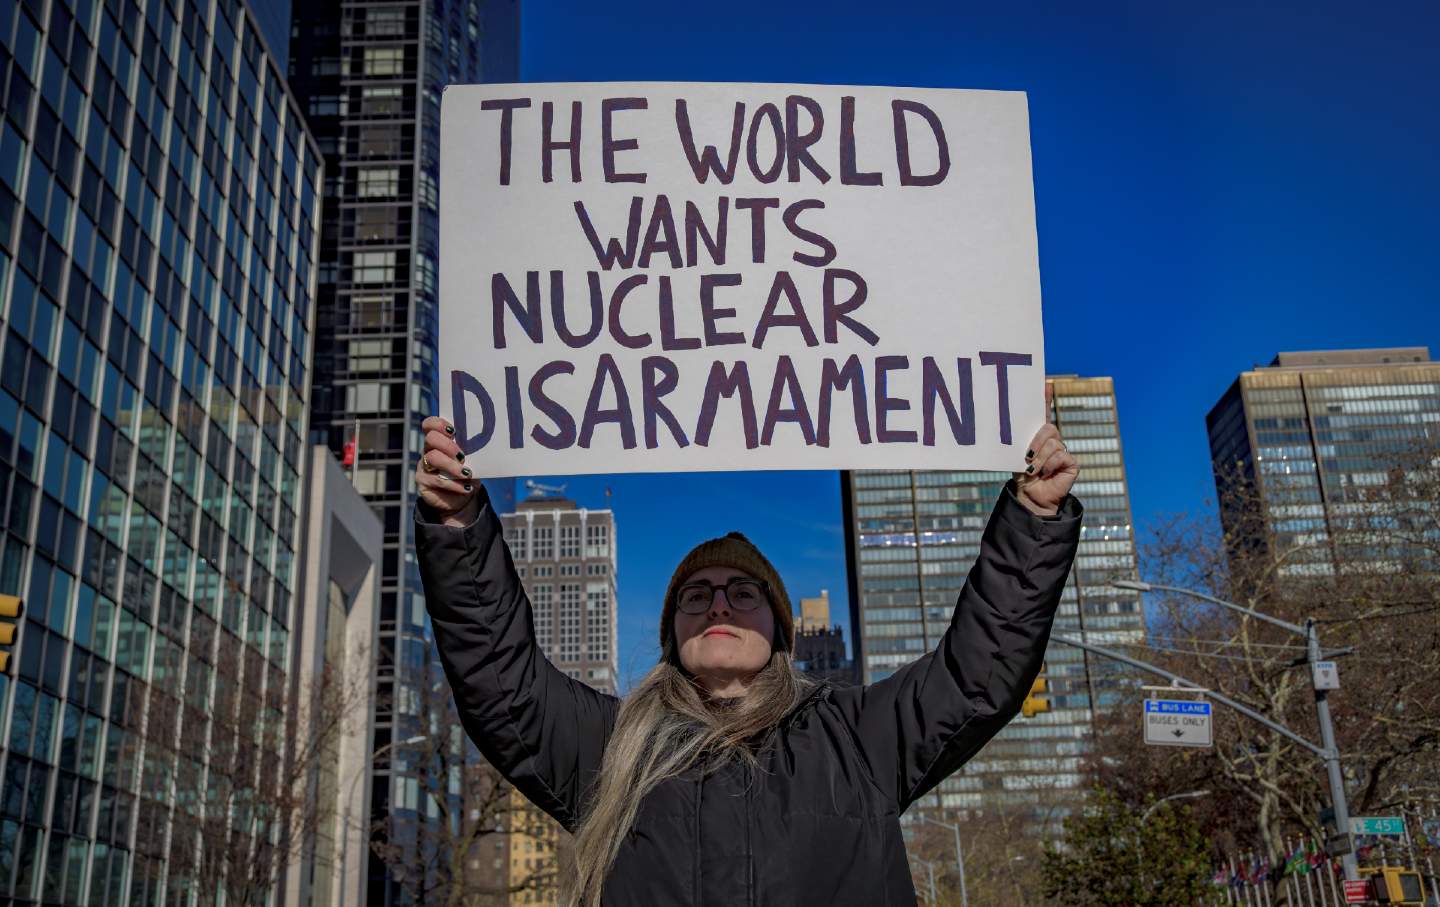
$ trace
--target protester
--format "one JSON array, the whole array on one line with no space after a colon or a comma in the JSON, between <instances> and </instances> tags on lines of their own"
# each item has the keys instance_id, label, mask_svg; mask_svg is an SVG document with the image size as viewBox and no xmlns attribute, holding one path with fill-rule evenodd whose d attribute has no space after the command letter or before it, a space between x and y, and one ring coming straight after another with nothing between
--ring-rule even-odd
<instances>
[{"instance_id":1,"label":"protester","mask_svg":"<svg viewBox=\"0 0 1440 907\"><path fill-rule=\"evenodd\" d=\"M575 864L562 874L562 903L570 907L622 907L808 905L872 907L916 903L898 816L973 756L1017 712L1041 666L1056 609L1078 545L1082 507L1069 493L1079 469L1053 424L1039 430L1026 455L1027 467L1002 490L948 627L936 649L870 686L837 687L808 680L794 668L791 606L783 581L769 560L740 532L703 542L680 561L661 604L660 661L623 700L595 691L552 666L536 644L531 608L504 541L500 522L454 440L454 426L435 416L424 421L425 451L418 465L417 552L434 633L465 729L485 756L516 788L575 835Z\"/></svg>"}]
</instances>

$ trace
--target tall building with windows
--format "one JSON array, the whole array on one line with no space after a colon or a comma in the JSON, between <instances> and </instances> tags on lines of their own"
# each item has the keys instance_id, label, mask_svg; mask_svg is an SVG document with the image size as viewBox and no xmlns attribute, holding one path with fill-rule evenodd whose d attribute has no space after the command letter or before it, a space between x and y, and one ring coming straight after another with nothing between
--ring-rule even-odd
<instances>
[{"instance_id":1,"label":"tall building with windows","mask_svg":"<svg viewBox=\"0 0 1440 907\"><path fill-rule=\"evenodd\" d=\"M564 673L606 693L617 693L618 676L616 568L618 561L613 511L579 508L574 501L541 491L520 502L515 512L501 514L505 538L533 608L536 637L545 655ZM559 890L553 875L560 830L556 823L512 790L515 809L510 815L505 883L513 887L535 882L535 887L511 894L512 905L555 904Z\"/></svg>"},{"instance_id":2,"label":"tall building with windows","mask_svg":"<svg viewBox=\"0 0 1440 907\"><path fill-rule=\"evenodd\" d=\"M988 471L854 471L841 475L850 577L852 642L861 682L871 684L935 648L949 625L956 599L976 558L985 524L1009 474ZM1050 415L1081 465L1081 478L1073 492L1086 506L1080 548L1059 608L1054 630L1106 645L1129 645L1143 640L1144 622L1139 594L1107 587L1115 573L1134 575L1136 556L1112 379L1057 376L1046 379L1054 392ZM1050 710L1029 719L1018 717L966 766L941 784L922 806L968 817L994 810L1012 810L1054 828L1079 800L1080 764L1095 709L1115 701L1120 680L1115 671L1074 648L1052 643L1045 660Z\"/></svg>"},{"instance_id":3,"label":"tall building with windows","mask_svg":"<svg viewBox=\"0 0 1440 907\"><path fill-rule=\"evenodd\" d=\"M533 607L537 638L543 651L561 671L605 693L617 693L618 657L616 634L616 529L612 510L580 508L574 501L552 494L534 494L519 503L516 512L500 514L507 542Z\"/></svg>"},{"instance_id":4,"label":"tall building with windows","mask_svg":"<svg viewBox=\"0 0 1440 907\"><path fill-rule=\"evenodd\" d=\"M239 0L28 0L0 5L0 514L0 591L26 600L15 670L0 681L0 899L10 904L180 904L198 886L197 835L207 820L207 794L285 758L273 749L240 767L217 761L244 725L256 739L282 740L298 597L295 558L305 455L322 160L251 9ZM234 815L234 834L263 832L252 817Z\"/></svg>"},{"instance_id":5,"label":"tall building with windows","mask_svg":"<svg viewBox=\"0 0 1440 907\"><path fill-rule=\"evenodd\" d=\"M311 438L339 453L348 441L357 441L356 483L381 518L384 532L379 640L379 701L383 704L412 700L433 649L413 547L413 492L410 474L422 448L421 420L439 411L437 362L438 312L437 285L440 97L447 84L516 80L518 76L518 3L514 0L320 0L294 4L291 77L326 161L326 179L316 329L316 396L310 421ZM372 803L375 817L425 821L409 814L401 790L414 788L414 779L389 774L404 763L381 758ZM383 710L376 719L375 750L422 731L417 718ZM382 864L372 856L370 904L402 903L405 896Z\"/></svg>"},{"instance_id":6,"label":"tall building with windows","mask_svg":"<svg viewBox=\"0 0 1440 907\"><path fill-rule=\"evenodd\" d=\"M1333 549L1322 541L1332 538L1337 524L1374 514L1368 491L1386 485L1398 459L1422 449L1440 449L1440 363L1431 361L1427 347L1278 353L1269 365L1242 372L1208 414L1207 428L1224 526L1230 534L1265 535L1288 549L1281 575L1330 577L1335 571Z\"/></svg>"}]
</instances>

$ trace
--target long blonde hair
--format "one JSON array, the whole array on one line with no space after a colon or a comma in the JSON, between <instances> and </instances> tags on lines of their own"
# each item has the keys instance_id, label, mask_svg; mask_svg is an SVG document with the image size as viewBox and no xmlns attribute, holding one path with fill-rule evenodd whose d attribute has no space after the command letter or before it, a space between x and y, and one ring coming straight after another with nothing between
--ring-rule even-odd
<instances>
[{"instance_id":1,"label":"long blonde hair","mask_svg":"<svg viewBox=\"0 0 1440 907\"><path fill-rule=\"evenodd\" d=\"M567 907L600 907L602 887L626 834L633 826L641 800L662 781L679 775L698 762L706 769L738 756L754 767L759 763L747 740L774 727L817 686L795 668L791 653L777 648L734 707L720 709L708 707L705 693L680 665L673 634L667 641L663 658L624 699L603 756L601 771L574 837L574 871L565 874L560 902Z\"/></svg>"}]
</instances>

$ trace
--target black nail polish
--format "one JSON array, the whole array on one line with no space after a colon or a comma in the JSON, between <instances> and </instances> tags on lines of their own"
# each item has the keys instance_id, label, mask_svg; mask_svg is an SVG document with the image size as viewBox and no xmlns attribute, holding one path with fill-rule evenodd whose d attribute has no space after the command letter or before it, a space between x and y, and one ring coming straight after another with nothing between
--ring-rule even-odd
<instances>
[{"instance_id":1,"label":"black nail polish","mask_svg":"<svg viewBox=\"0 0 1440 907\"><path fill-rule=\"evenodd\" d=\"M462 467L461 472L464 477L468 478L472 476L471 470L467 467Z\"/></svg>"},{"instance_id":2,"label":"black nail polish","mask_svg":"<svg viewBox=\"0 0 1440 907\"><path fill-rule=\"evenodd\" d=\"M456 458L457 462L463 462L465 458L464 452L456 452Z\"/></svg>"},{"instance_id":3,"label":"black nail polish","mask_svg":"<svg viewBox=\"0 0 1440 907\"><path fill-rule=\"evenodd\" d=\"M468 493L473 491L473 485L467 484L463 486L465 491Z\"/></svg>"},{"instance_id":4,"label":"black nail polish","mask_svg":"<svg viewBox=\"0 0 1440 907\"><path fill-rule=\"evenodd\" d=\"M1033 464L1029 466L1025 470L1027 474L1034 472L1034 466Z\"/></svg>"},{"instance_id":5,"label":"black nail polish","mask_svg":"<svg viewBox=\"0 0 1440 907\"><path fill-rule=\"evenodd\" d=\"M1031 459L1035 456L1033 449L1029 449L1026 451L1025 458L1027 460Z\"/></svg>"},{"instance_id":6,"label":"black nail polish","mask_svg":"<svg viewBox=\"0 0 1440 907\"><path fill-rule=\"evenodd\" d=\"M452 424L446 423L445 428L446 433L453 436L455 433L455 429Z\"/></svg>"}]
</instances>

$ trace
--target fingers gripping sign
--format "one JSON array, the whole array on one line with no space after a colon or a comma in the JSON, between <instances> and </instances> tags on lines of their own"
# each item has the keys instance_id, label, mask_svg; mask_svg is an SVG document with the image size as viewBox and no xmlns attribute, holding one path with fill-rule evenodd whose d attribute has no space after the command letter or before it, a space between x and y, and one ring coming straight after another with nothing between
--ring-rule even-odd
<instances>
[{"instance_id":1,"label":"fingers gripping sign","mask_svg":"<svg viewBox=\"0 0 1440 907\"><path fill-rule=\"evenodd\" d=\"M455 429L448 421L433 415L420 425L424 435L424 449L416 467L415 482L421 500L439 514L447 525L467 525L473 521L478 505L478 481L474 479L471 469L463 464L464 454L454 439Z\"/></svg>"},{"instance_id":2,"label":"fingers gripping sign","mask_svg":"<svg viewBox=\"0 0 1440 907\"><path fill-rule=\"evenodd\" d=\"M1035 434L1026 453L1026 470L1014 473L1021 503L1037 515L1054 516L1078 477L1079 465L1074 455L1069 452L1051 418L1053 394L1053 385L1047 381L1045 388L1045 400L1046 424Z\"/></svg>"}]
</instances>

